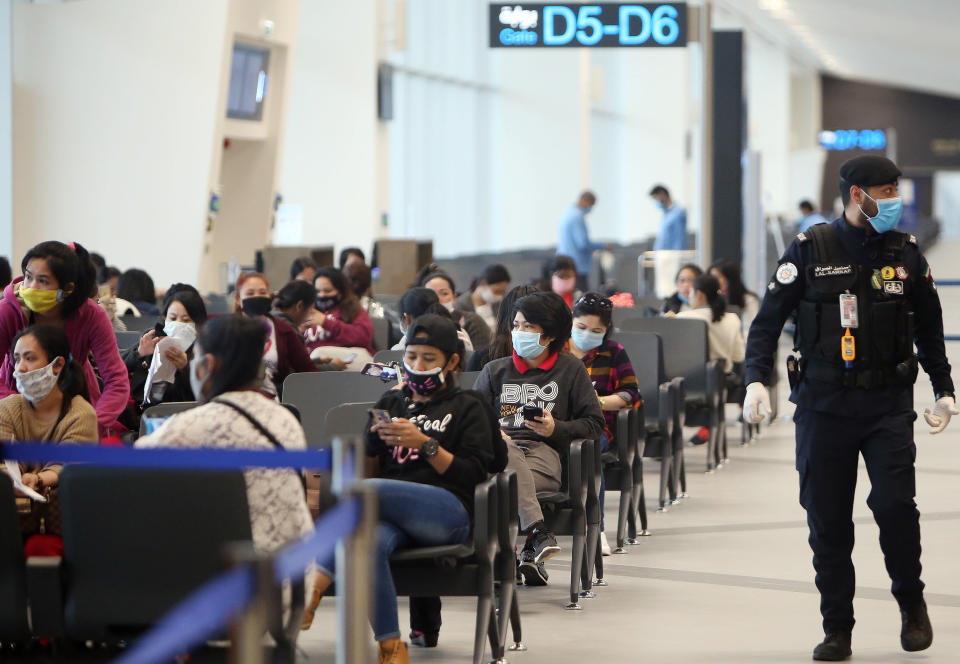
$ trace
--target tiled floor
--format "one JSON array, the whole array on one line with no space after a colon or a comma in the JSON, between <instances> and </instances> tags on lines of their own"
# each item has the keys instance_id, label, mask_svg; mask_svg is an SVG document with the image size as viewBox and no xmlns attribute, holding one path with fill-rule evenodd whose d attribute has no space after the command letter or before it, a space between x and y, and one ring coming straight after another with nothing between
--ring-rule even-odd
<instances>
[{"instance_id":1,"label":"tiled floor","mask_svg":"<svg viewBox=\"0 0 960 664\"><path fill-rule=\"evenodd\" d=\"M666 663L797 663L810 661L810 651L822 634L803 512L797 502L797 476L793 466L794 434L792 407L784 402L781 418L748 447L740 448L736 425L730 425L730 463L716 474L703 475L703 450L687 448L689 499L664 514L649 513L653 535L629 550L629 554L605 558L607 587L598 589L598 598L584 601L583 612L563 611L567 559L558 556L548 566L556 581L546 588L519 589L526 652L507 655L513 664L562 664L594 660ZM935 634L934 646L924 653L908 654L899 649L899 613L892 597L877 540L877 530L865 502L870 483L862 471L855 510L857 542L854 558L858 577L854 662L960 662L960 530L960 505L956 488L960 482L960 420L938 436L929 436L921 416L916 424L918 496L922 519L924 577ZM440 645L437 649L411 651L413 662L470 662L475 605L469 600L445 600ZM333 603L323 605L313 628L301 638L305 662L332 662L335 644ZM960 334L960 288L941 288L948 333ZM942 243L929 257L934 275L952 278L950 257L959 247ZM933 404L928 381L923 373L916 389L918 412ZM648 464L647 486L656 486L656 464ZM615 519L616 494L607 503L607 520ZM960 356L960 343L949 343L947 352ZM401 623L408 614L401 601Z\"/></svg>"}]
</instances>

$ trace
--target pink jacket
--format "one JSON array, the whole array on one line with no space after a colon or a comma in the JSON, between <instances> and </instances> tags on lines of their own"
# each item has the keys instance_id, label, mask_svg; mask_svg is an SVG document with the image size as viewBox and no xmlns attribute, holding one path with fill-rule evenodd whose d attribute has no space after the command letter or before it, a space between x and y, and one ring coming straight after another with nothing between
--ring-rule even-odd
<instances>
[{"instance_id":1,"label":"pink jacket","mask_svg":"<svg viewBox=\"0 0 960 664\"><path fill-rule=\"evenodd\" d=\"M361 309L351 324L342 320L339 307L328 312L322 325L308 328L304 335L307 349L310 353L318 347L327 346L354 347L364 347L372 356L375 352L373 346L373 329L372 322L367 312Z\"/></svg>"},{"instance_id":2,"label":"pink jacket","mask_svg":"<svg viewBox=\"0 0 960 664\"><path fill-rule=\"evenodd\" d=\"M128 372L120 356L114 331L106 312L94 300L88 299L79 310L65 320L64 327L74 358L83 365L92 404L96 409L100 435L105 437L127 404L130 396ZM0 303L0 349L3 359L0 369L0 398L17 393L15 381L13 377L12 344L13 339L19 331L29 326L29 310L25 312L15 294L23 277L16 279L5 288L3 299ZM94 370L88 359L91 350L104 383L104 390L101 395Z\"/></svg>"}]
</instances>

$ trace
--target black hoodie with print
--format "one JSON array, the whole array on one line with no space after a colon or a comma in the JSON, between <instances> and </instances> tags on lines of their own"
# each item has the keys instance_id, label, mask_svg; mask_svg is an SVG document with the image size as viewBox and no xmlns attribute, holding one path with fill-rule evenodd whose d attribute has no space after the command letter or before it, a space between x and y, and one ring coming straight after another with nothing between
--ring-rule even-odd
<instances>
[{"instance_id":1,"label":"black hoodie with print","mask_svg":"<svg viewBox=\"0 0 960 664\"><path fill-rule=\"evenodd\" d=\"M438 473L418 451L400 446L391 446L384 443L376 432L371 432L369 422L365 431L367 455L379 458L381 477L438 486L451 492L463 503L469 513L473 514L474 488L492 473L500 472L506 466L506 449L492 409L479 394L450 385L425 402L413 402L409 388L387 391L374 407L388 411L391 416L410 419L426 435L438 441L439 445L455 456L453 461L444 474Z\"/></svg>"}]
</instances>

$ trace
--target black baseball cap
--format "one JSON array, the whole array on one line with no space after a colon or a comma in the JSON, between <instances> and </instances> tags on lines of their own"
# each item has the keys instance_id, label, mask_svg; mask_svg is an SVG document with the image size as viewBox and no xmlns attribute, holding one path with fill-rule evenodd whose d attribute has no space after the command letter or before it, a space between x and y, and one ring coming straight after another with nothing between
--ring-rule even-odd
<instances>
[{"instance_id":1,"label":"black baseball cap","mask_svg":"<svg viewBox=\"0 0 960 664\"><path fill-rule=\"evenodd\" d=\"M875 155L864 155L847 160L840 168L841 188L845 189L850 185L865 187L888 184L897 181L903 173L889 158Z\"/></svg>"},{"instance_id":2,"label":"black baseball cap","mask_svg":"<svg viewBox=\"0 0 960 664\"><path fill-rule=\"evenodd\" d=\"M460 342L455 324L451 319L435 314L424 314L413 321L407 332L406 339L406 345L426 345L434 347L449 356L459 352Z\"/></svg>"}]
</instances>

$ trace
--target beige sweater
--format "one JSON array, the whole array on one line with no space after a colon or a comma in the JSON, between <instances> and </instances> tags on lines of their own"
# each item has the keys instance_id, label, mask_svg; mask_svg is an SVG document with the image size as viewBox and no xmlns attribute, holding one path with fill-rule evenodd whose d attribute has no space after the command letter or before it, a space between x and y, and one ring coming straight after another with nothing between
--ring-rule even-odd
<instances>
[{"instance_id":1,"label":"beige sweater","mask_svg":"<svg viewBox=\"0 0 960 664\"><path fill-rule=\"evenodd\" d=\"M745 343L741 327L741 321L737 315L729 312L725 313L721 320L714 322L712 318L712 310L707 306L678 313L676 318L689 318L703 320L708 323L709 353L710 359L722 359L724 363L724 371L730 373L733 368L733 363L743 361L745 354Z\"/></svg>"},{"instance_id":2,"label":"beige sweater","mask_svg":"<svg viewBox=\"0 0 960 664\"><path fill-rule=\"evenodd\" d=\"M54 422L40 421L35 410L21 394L14 394L0 400L0 441L33 441L98 443L97 415L94 409L86 400L79 396L74 397L64 418L54 428ZM62 464L21 464L21 472L36 473L45 470L60 473Z\"/></svg>"}]
</instances>

